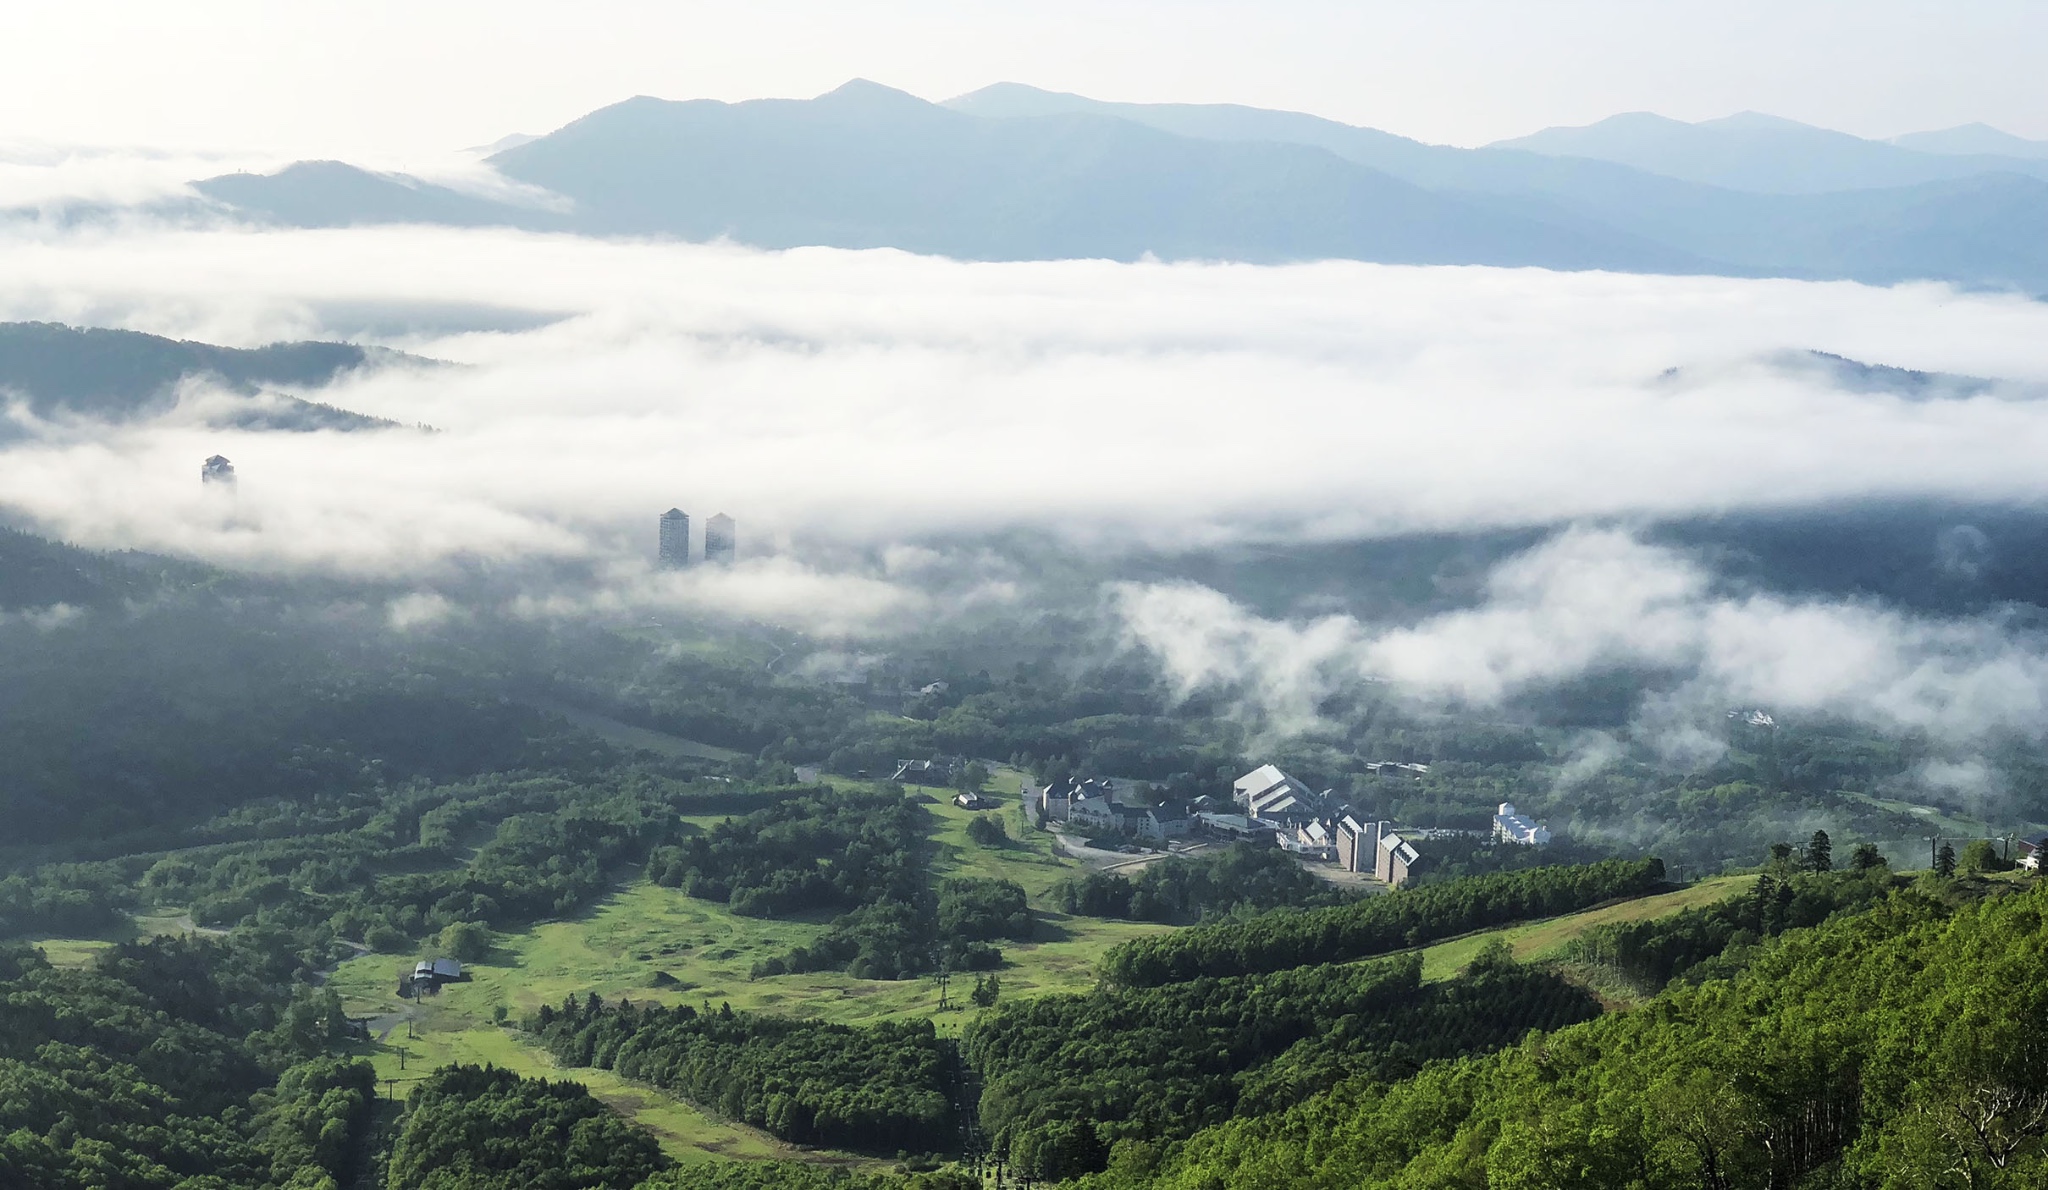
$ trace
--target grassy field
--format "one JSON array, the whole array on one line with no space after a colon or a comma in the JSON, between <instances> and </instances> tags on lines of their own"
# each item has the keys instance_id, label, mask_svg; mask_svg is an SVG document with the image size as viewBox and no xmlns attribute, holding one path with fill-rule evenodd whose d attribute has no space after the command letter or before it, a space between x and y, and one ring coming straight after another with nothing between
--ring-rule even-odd
<instances>
[{"instance_id":1,"label":"grassy field","mask_svg":"<svg viewBox=\"0 0 2048 1190\"><path fill-rule=\"evenodd\" d=\"M805 1154L755 1130L713 1119L681 1100L598 1069L560 1070L545 1051L525 1041L514 1029L477 1021L454 995L445 994L414 1007L411 1019L373 1021L374 1028L385 1034L367 1048L366 1055L376 1068L381 1092L402 1098L431 1070L449 1064L494 1065L526 1076L576 1080L623 1115L654 1133L670 1156L684 1163L719 1159L812 1158L846 1160L834 1154Z\"/></svg>"},{"instance_id":2,"label":"grassy field","mask_svg":"<svg viewBox=\"0 0 2048 1190\"><path fill-rule=\"evenodd\" d=\"M1569 942L1588 929L1613 922L1650 920L1719 901L1749 887L1755 876L1730 876L1707 879L1678 890L1571 914L1467 935L1422 949L1424 979L1439 980L1455 977L1494 938L1507 941L1519 961L1539 961L1558 957Z\"/></svg>"},{"instance_id":3,"label":"grassy field","mask_svg":"<svg viewBox=\"0 0 2048 1190\"><path fill-rule=\"evenodd\" d=\"M151 914L135 916L132 927L110 931L97 937L83 938L52 938L36 939L34 944L42 949L49 961L56 967L85 967L100 953L118 942L146 939L162 934L180 934L193 931L193 924L181 910L163 910Z\"/></svg>"},{"instance_id":4,"label":"grassy field","mask_svg":"<svg viewBox=\"0 0 2048 1190\"><path fill-rule=\"evenodd\" d=\"M557 1070L548 1055L515 1030L494 1023L499 1008L512 1023L547 1004L594 991L605 998L732 1007L850 1023L929 1016L943 1033L956 1034L974 1011L956 1007L940 1012L935 980L877 981L828 972L751 979L752 964L814 938L826 928L823 921L743 918L717 905L635 878L591 910L575 918L497 935L490 960L467 967L471 979L414 1005L396 997L396 981L413 956L364 955L340 965L329 979L352 1015L371 1018L379 1037L369 1056L401 1097L410 1082L445 1062L491 1063L531 1075L573 1078L657 1135L678 1160L788 1156L842 1162L844 1154L799 1152L753 1130L712 1119L670 1095L593 1069ZM1010 795L1002 816L1013 840L994 850L971 843L964 830L974 814L951 805L949 790L918 790L932 799L938 873L1014 880L1025 889L1039 920L1039 940L1003 945L1007 965L1000 971L1004 998L1087 989L1103 951L1123 939L1161 931L1165 926L1070 917L1052 910L1051 890L1079 867L1053 853L1049 835L1022 832L1015 773L1001 773L993 784ZM967 988L956 980L949 998L963 1004Z\"/></svg>"},{"instance_id":5,"label":"grassy field","mask_svg":"<svg viewBox=\"0 0 2048 1190\"><path fill-rule=\"evenodd\" d=\"M533 705L544 711L555 714L611 744L629 750L643 750L666 756L688 756L721 761L727 761L743 756L740 752L628 724L606 716L550 700L536 700Z\"/></svg>"}]
</instances>

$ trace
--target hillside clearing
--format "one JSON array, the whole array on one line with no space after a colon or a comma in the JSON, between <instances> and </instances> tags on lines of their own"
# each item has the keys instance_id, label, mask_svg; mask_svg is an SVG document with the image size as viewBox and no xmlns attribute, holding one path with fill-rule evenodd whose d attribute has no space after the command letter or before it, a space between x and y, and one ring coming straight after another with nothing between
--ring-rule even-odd
<instances>
[{"instance_id":1,"label":"hillside clearing","mask_svg":"<svg viewBox=\"0 0 2048 1190\"><path fill-rule=\"evenodd\" d=\"M1567 943L1591 928L1616 922L1649 920L1717 902L1748 887L1755 876L1726 876L1707 879L1677 890L1598 907L1581 912L1474 933L1421 949L1424 979L1435 981L1455 977L1494 939L1506 940L1518 961L1540 961L1559 957Z\"/></svg>"}]
</instances>

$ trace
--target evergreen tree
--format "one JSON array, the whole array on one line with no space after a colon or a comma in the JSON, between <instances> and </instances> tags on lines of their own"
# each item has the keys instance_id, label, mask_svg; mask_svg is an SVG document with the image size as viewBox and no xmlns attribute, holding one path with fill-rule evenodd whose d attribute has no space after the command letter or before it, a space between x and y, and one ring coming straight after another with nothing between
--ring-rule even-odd
<instances>
[{"instance_id":1,"label":"evergreen tree","mask_svg":"<svg viewBox=\"0 0 2048 1190\"><path fill-rule=\"evenodd\" d=\"M1753 889L1751 914L1753 927L1758 933L1769 934L1769 924L1772 908L1775 904L1779 883L1767 874L1759 877Z\"/></svg>"},{"instance_id":2,"label":"evergreen tree","mask_svg":"<svg viewBox=\"0 0 2048 1190\"><path fill-rule=\"evenodd\" d=\"M1943 842L1939 850L1935 863L1934 870L1936 875L1945 878L1954 876L1956 866L1956 854L1951 844Z\"/></svg>"},{"instance_id":3,"label":"evergreen tree","mask_svg":"<svg viewBox=\"0 0 2048 1190\"><path fill-rule=\"evenodd\" d=\"M1000 982L998 977L992 974L985 977L977 977L976 983L971 995L972 1002L978 1007L987 1008L993 1006L1000 996Z\"/></svg>"},{"instance_id":4,"label":"evergreen tree","mask_svg":"<svg viewBox=\"0 0 2048 1190\"><path fill-rule=\"evenodd\" d=\"M1831 839L1825 830L1817 829L1812 835L1808 846L1806 859L1808 867L1815 872L1826 872L1832 870L1832 858Z\"/></svg>"},{"instance_id":5,"label":"evergreen tree","mask_svg":"<svg viewBox=\"0 0 2048 1190\"><path fill-rule=\"evenodd\" d=\"M1857 844L1852 853L1851 862L1852 869L1858 872L1865 872L1885 866L1884 857L1876 845L1870 841Z\"/></svg>"}]
</instances>

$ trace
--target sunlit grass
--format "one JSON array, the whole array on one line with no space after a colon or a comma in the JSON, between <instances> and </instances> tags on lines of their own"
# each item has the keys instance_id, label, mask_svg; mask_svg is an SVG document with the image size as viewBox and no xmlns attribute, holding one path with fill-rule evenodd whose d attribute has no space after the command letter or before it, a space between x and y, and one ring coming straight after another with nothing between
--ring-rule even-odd
<instances>
[{"instance_id":1,"label":"sunlit grass","mask_svg":"<svg viewBox=\"0 0 2048 1190\"><path fill-rule=\"evenodd\" d=\"M1717 902L1749 886L1755 876L1728 876L1707 879L1677 890L1574 913L1463 936L1422 949L1424 979L1433 981L1454 978L1491 942L1497 938L1508 942L1517 960L1527 962L1558 958L1571 941L1593 927L1617 922L1651 920Z\"/></svg>"},{"instance_id":2,"label":"sunlit grass","mask_svg":"<svg viewBox=\"0 0 2048 1190\"><path fill-rule=\"evenodd\" d=\"M939 1011L936 980L861 980L836 971L751 979L753 964L813 940L827 928L823 921L744 918L718 905L636 878L583 915L498 934L491 959L467 966L468 979L413 1005L396 997L397 980L417 955L364 955L342 964L330 979L350 1013L390 1031L371 1053L380 1077L400 1093L435 1066L451 1062L492 1063L526 1075L574 1079L653 1132L677 1159L796 1157L844 1161L844 1155L800 1152L752 1129L717 1121L674 1096L594 1069L558 1070L549 1055L513 1026L545 1005L594 993L607 1000L718 1005L849 1024L928 1017L945 1034L956 1035L975 1010L965 1007L971 976L953 981L947 1011ZM1018 774L998 773L991 788L1008 788L1003 818L1014 841L999 848L980 848L964 832L973 815L950 804L950 790L917 790L933 798L936 873L1014 880L1025 888L1039 925L1040 941L1003 943L1006 964L999 972L1005 998L1090 989L1101 954L1123 939L1159 932L1167 927L1066 916L1052 909L1053 889L1080 866L1053 853L1049 835L1023 829L1016 799ZM725 815L705 815L690 820L709 828ZM508 1025L492 1023L502 1007ZM409 1009L410 1023L393 1023Z\"/></svg>"}]
</instances>

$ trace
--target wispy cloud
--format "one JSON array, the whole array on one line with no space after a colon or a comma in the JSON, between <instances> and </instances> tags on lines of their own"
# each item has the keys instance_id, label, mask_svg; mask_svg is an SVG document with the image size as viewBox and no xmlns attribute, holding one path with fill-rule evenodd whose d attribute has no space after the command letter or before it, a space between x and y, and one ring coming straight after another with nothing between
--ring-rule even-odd
<instances>
[{"instance_id":1,"label":"wispy cloud","mask_svg":"<svg viewBox=\"0 0 2048 1190\"><path fill-rule=\"evenodd\" d=\"M1656 711L1680 725L1732 705L1847 716L1884 729L1920 729L1946 741L1967 742L2010 730L2038 734L2048 722L2048 642L2015 632L1994 616L1932 621L1865 604L1722 591L1702 566L1676 551L1644 544L1620 530L1574 528L1497 567L1479 604L1403 626L1370 625L1342 616L1295 624L1263 618L1202 587L1125 585L1116 594L1129 641L1155 654L1183 688L1228 690L1278 726L1298 728L1313 723L1316 705L1349 685L1383 680L1411 699L1487 707L1607 668L1660 672L1673 678Z\"/></svg>"}]
</instances>

